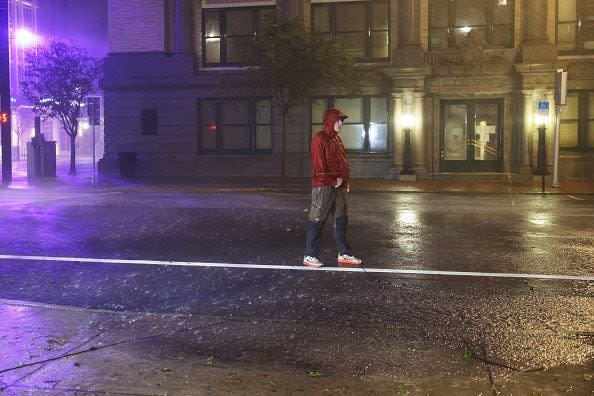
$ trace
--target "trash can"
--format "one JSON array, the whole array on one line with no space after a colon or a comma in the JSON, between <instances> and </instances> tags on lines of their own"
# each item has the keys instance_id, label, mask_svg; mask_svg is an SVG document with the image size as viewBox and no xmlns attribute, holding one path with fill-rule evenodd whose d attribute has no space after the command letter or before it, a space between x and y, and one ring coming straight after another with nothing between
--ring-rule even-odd
<instances>
[{"instance_id":1,"label":"trash can","mask_svg":"<svg viewBox=\"0 0 594 396\"><path fill-rule=\"evenodd\" d=\"M118 152L120 173L120 176L126 178L134 177L136 170L136 152Z\"/></svg>"}]
</instances>

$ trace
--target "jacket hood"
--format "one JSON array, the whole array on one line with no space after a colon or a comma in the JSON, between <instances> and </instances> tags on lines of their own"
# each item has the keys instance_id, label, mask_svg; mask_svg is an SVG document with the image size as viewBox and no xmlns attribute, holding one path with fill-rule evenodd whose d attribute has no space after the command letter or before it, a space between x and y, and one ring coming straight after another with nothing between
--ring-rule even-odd
<instances>
[{"instance_id":1,"label":"jacket hood","mask_svg":"<svg viewBox=\"0 0 594 396\"><path fill-rule=\"evenodd\" d=\"M328 108L324 113L323 119L324 125L324 131L329 134L332 135L336 134L336 131L334 131L334 125L337 121L346 119L348 116L343 113L339 110L335 108Z\"/></svg>"}]
</instances>

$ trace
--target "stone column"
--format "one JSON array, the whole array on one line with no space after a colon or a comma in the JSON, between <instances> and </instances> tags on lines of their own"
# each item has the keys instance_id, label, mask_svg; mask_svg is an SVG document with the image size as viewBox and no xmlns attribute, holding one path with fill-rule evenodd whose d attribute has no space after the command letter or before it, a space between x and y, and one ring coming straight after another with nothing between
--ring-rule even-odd
<instances>
[{"instance_id":1,"label":"stone column","mask_svg":"<svg viewBox=\"0 0 594 396\"><path fill-rule=\"evenodd\" d=\"M523 0L522 4L523 22L524 35L523 40L526 41L534 41L538 40L543 41L547 41L547 33L546 29L547 21L547 0Z\"/></svg>"},{"instance_id":2,"label":"stone column","mask_svg":"<svg viewBox=\"0 0 594 396\"><path fill-rule=\"evenodd\" d=\"M426 172L425 149L425 138L424 134L425 130L424 125L425 125L424 118L424 102L425 92L414 92L414 113L416 122L415 133L413 136L413 143L412 154L414 170L418 174L422 174Z\"/></svg>"},{"instance_id":3,"label":"stone column","mask_svg":"<svg viewBox=\"0 0 594 396\"><path fill-rule=\"evenodd\" d=\"M533 120L533 105L532 90L522 90L523 98L523 117L521 141L521 154L520 173L524 173L529 174L530 172L532 147L533 127L534 129Z\"/></svg>"},{"instance_id":4,"label":"stone column","mask_svg":"<svg viewBox=\"0 0 594 396\"><path fill-rule=\"evenodd\" d=\"M398 11L398 25L399 43L393 54L393 63L397 66L404 66L408 67L421 66L425 65L425 54L420 45L420 0L400 0Z\"/></svg>"},{"instance_id":5,"label":"stone column","mask_svg":"<svg viewBox=\"0 0 594 396\"><path fill-rule=\"evenodd\" d=\"M557 57L555 46L549 40L547 32L547 22L548 0L522 0L522 19L523 23L522 58L525 63L533 61L553 61Z\"/></svg>"}]
</instances>

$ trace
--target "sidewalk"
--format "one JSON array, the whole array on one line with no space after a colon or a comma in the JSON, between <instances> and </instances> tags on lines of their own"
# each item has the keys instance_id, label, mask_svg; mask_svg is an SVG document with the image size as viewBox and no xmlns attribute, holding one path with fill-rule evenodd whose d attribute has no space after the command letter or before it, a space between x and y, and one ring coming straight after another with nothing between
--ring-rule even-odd
<instances>
[{"instance_id":1,"label":"sidewalk","mask_svg":"<svg viewBox=\"0 0 594 396\"><path fill-rule=\"evenodd\" d=\"M154 188L177 189L206 192L217 191L308 192L310 187L310 178L291 178L283 186L278 178L264 177L211 177L189 178L156 178L112 179L98 176L94 183L93 168L90 159L84 158L77 161L77 175L68 175L69 163L64 157L57 163L57 177L38 180L32 183L27 180L26 161L21 161L13 163L13 181L10 186L15 189L24 189L36 187L85 189L90 188L116 188L135 189ZM467 179L419 179L415 181L403 181L388 179L368 179L356 178L351 181L351 192L403 192L426 193L491 193L514 194L542 194L542 179L536 176L532 181L517 182L510 177L502 177L496 178L484 178L478 180L473 177ZM594 194L594 181L560 180L560 186L556 188L551 187L551 176L545 178L545 194Z\"/></svg>"},{"instance_id":2,"label":"sidewalk","mask_svg":"<svg viewBox=\"0 0 594 396\"><path fill-rule=\"evenodd\" d=\"M300 323L276 321L270 325L266 320L192 315L139 313L100 311L5 300L0 300L0 316L5 319L0 322L0 395L74 395L97 394L146 395L273 395L316 395L323 394L356 395L370 394L385 395L477 395L498 394L516 395L535 394L552 394L591 395L593 371L585 366L567 366L535 371L515 371L482 362L476 358L463 359L460 354L432 344L399 338L386 345L392 355L401 357L399 373L379 372L375 364L381 365L383 352L377 351L378 361L357 361L356 354L360 347L369 347L367 337L362 335L361 346L351 345L352 362L335 362L336 367L347 366L343 375L316 362L323 356L336 356L335 346L345 334L329 334L322 339L302 338L287 340L288 335L300 333Z\"/></svg>"}]
</instances>

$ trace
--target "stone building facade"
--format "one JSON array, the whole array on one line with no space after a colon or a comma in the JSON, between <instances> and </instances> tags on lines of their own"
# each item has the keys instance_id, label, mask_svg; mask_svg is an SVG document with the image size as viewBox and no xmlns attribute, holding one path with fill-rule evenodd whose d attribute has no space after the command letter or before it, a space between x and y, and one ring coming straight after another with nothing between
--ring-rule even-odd
<instances>
[{"instance_id":1,"label":"stone building facade","mask_svg":"<svg viewBox=\"0 0 594 396\"><path fill-rule=\"evenodd\" d=\"M270 99L257 92L247 93L220 83L242 73L242 44L257 32L258 21L273 9L303 21L307 28L318 33L345 38L354 57L363 67L381 70L389 83L365 87L363 94L355 98L343 98L334 92L321 90L293 114L288 131L288 176L304 177L309 175L309 140L320 127L322 111L329 106L339 107L350 116L342 132L355 177L405 178L400 174L405 164L405 136L410 138L410 165L416 178L467 177L498 177L531 178L538 164L539 127L545 127L546 169L552 171L554 149L555 111L554 82L558 68L569 72L567 104L561 108L559 173L561 178L592 179L594 171L594 0L376 0L370 1L304 0L108 0L110 50L102 83L105 96L105 153L99 168L105 174L117 174L123 161L134 161L137 176L278 176L280 171L281 120Z\"/></svg>"}]
</instances>

